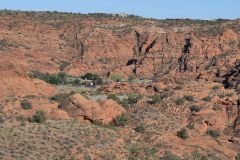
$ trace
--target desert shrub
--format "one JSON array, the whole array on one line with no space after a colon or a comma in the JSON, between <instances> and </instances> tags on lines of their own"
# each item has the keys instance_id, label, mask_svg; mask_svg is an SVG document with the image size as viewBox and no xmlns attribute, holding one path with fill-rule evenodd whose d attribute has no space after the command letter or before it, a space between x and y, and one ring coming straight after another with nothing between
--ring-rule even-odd
<instances>
[{"instance_id":1,"label":"desert shrub","mask_svg":"<svg viewBox=\"0 0 240 160\"><path fill-rule=\"evenodd\" d=\"M120 101L117 95L115 94L111 94L109 95L108 95L107 99L111 99L117 102L119 102Z\"/></svg>"},{"instance_id":2,"label":"desert shrub","mask_svg":"<svg viewBox=\"0 0 240 160\"><path fill-rule=\"evenodd\" d=\"M209 128L206 132L207 135L209 135L214 138L218 138L220 135L219 131L210 129Z\"/></svg>"},{"instance_id":3,"label":"desert shrub","mask_svg":"<svg viewBox=\"0 0 240 160\"><path fill-rule=\"evenodd\" d=\"M115 125L118 126L124 126L128 124L129 118L126 114L122 114L122 115L116 117L115 121L114 122Z\"/></svg>"},{"instance_id":4,"label":"desert shrub","mask_svg":"<svg viewBox=\"0 0 240 160\"><path fill-rule=\"evenodd\" d=\"M223 94L219 94L218 97L222 99L223 98L227 95Z\"/></svg>"},{"instance_id":5,"label":"desert shrub","mask_svg":"<svg viewBox=\"0 0 240 160\"><path fill-rule=\"evenodd\" d=\"M48 83L57 85L59 84L63 84L67 81L65 79L67 75L63 72L55 73L56 74L51 74L51 75L47 73L46 74L36 71L32 71L29 75L30 78L35 78L40 79Z\"/></svg>"},{"instance_id":6,"label":"desert shrub","mask_svg":"<svg viewBox=\"0 0 240 160\"><path fill-rule=\"evenodd\" d=\"M94 80L93 81L94 83L98 85L102 85L103 83L103 79L99 77Z\"/></svg>"},{"instance_id":7,"label":"desert shrub","mask_svg":"<svg viewBox=\"0 0 240 160\"><path fill-rule=\"evenodd\" d=\"M194 101L194 97L190 95L186 95L182 98L188 101Z\"/></svg>"},{"instance_id":8,"label":"desert shrub","mask_svg":"<svg viewBox=\"0 0 240 160\"><path fill-rule=\"evenodd\" d=\"M119 101L119 104L123 105L122 106L127 108L137 103L138 103L138 101L142 99L143 96L139 94L129 94L127 98L123 98L123 99Z\"/></svg>"},{"instance_id":9,"label":"desert shrub","mask_svg":"<svg viewBox=\"0 0 240 160\"><path fill-rule=\"evenodd\" d=\"M46 74L36 71L33 71L27 75L31 78L35 78L40 79L45 81L46 77Z\"/></svg>"},{"instance_id":10,"label":"desert shrub","mask_svg":"<svg viewBox=\"0 0 240 160\"><path fill-rule=\"evenodd\" d=\"M115 82L121 82L122 81L122 77L120 75L116 74L112 74L111 77L111 79Z\"/></svg>"},{"instance_id":11,"label":"desert shrub","mask_svg":"<svg viewBox=\"0 0 240 160\"><path fill-rule=\"evenodd\" d=\"M187 129L183 128L181 130L177 132L177 136L182 139L185 140L189 137L188 136Z\"/></svg>"},{"instance_id":12,"label":"desert shrub","mask_svg":"<svg viewBox=\"0 0 240 160\"><path fill-rule=\"evenodd\" d=\"M92 160L91 156L87 154L85 155L84 156L84 160Z\"/></svg>"},{"instance_id":13,"label":"desert shrub","mask_svg":"<svg viewBox=\"0 0 240 160\"><path fill-rule=\"evenodd\" d=\"M239 86L235 88L236 93L239 94L240 94L240 86Z\"/></svg>"},{"instance_id":14,"label":"desert shrub","mask_svg":"<svg viewBox=\"0 0 240 160\"><path fill-rule=\"evenodd\" d=\"M1 49L7 46L7 44L8 44L6 39L1 39L0 42L0 49Z\"/></svg>"},{"instance_id":15,"label":"desert shrub","mask_svg":"<svg viewBox=\"0 0 240 160\"><path fill-rule=\"evenodd\" d=\"M179 157L175 155L170 152L166 152L164 156L159 159L162 160L181 160L181 158L179 158Z\"/></svg>"},{"instance_id":16,"label":"desert shrub","mask_svg":"<svg viewBox=\"0 0 240 160\"><path fill-rule=\"evenodd\" d=\"M202 108L202 107L194 105L190 107L191 112L199 112Z\"/></svg>"},{"instance_id":17,"label":"desert shrub","mask_svg":"<svg viewBox=\"0 0 240 160\"><path fill-rule=\"evenodd\" d=\"M112 160L116 159L116 155L113 153L103 153L105 154L101 154L100 157L101 158L104 160Z\"/></svg>"},{"instance_id":18,"label":"desert shrub","mask_svg":"<svg viewBox=\"0 0 240 160\"><path fill-rule=\"evenodd\" d=\"M18 121L26 121L27 120L24 116L20 115L21 116L17 116L16 119Z\"/></svg>"},{"instance_id":19,"label":"desert shrub","mask_svg":"<svg viewBox=\"0 0 240 160\"><path fill-rule=\"evenodd\" d=\"M81 80L77 79L76 79L71 83L75 86L80 86L81 84Z\"/></svg>"},{"instance_id":20,"label":"desert shrub","mask_svg":"<svg viewBox=\"0 0 240 160\"><path fill-rule=\"evenodd\" d=\"M189 123L186 127L189 129L194 129L194 123Z\"/></svg>"},{"instance_id":21,"label":"desert shrub","mask_svg":"<svg viewBox=\"0 0 240 160\"><path fill-rule=\"evenodd\" d=\"M131 94L128 96L128 100L129 104L134 104L138 103L138 101L142 99L143 96L139 94Z\"/></svg>"},{"instance_id":22,"label":"desert shrub","mask_svg":"<svg viewBox=\"0 0 240 160\"><path fill-rule=\"evenodd\" d=\"M66 67L70 65L70 63L65 61L61 61L61 63L59 67L60 71L63 71Z\"/></svg>"},{"instance_id":23,"label":"desert shrub","mask_svg":"<svg viewBox=\"0 0 240 160\"><path fill-rule=\"evenodd\" d=\"M20 122L20 126L25 126L26 125L25 121L28 120L26 118L22 116L18 116L17 118L16 116L16 120Z\"/></svg>"},{"instance_id":24,"label":"desert shrub","mask_svg":"<svg viewBox=\"0 0 240 160\"><path fill-rule=\"evenodd\" d=\"M203 100L207 102L211 102L212 97L208 96L207 96L202 99Z\"/></svg>"},{"instance_id":25,"label":"desert shrub","mask_svg":"<svg viewBox=\"0 0 240 160\"><path fill-rule=\"evenodd\" d=\"M23 98L25 99L33 99L37 97L38 96L32 95L28 95Z\"/></svg>"},{"instance_id":26,"label":"desert shrub","mask_svg":"<svg viewBox=\"0 0 240 160\"><path fill-rule=\"evenodd\" d=\"M236 158L236 160L240 160L240 154L239 152Z\"/></svg>"},{"instance_id":27,"label":"desert shrub","mask_svg":"<svg viewBox=\"0 0 240 160\"><path fill-rule=\"evenodd\" d=\"M103 79L97 75L95 74L90 73L86 73L86 74L80 77L83 79L92 80L95 84L100 85L104 84L103 83Z\"/></svg>"},{"instance_id":28,"label":"desert shrub","mask_svg":"<svg viewBox=\"0 0 240 160\"><path fill-rule=\"evenodd\" d=\"M134 81L135 80L135 76L134 75L130 75L128 78L128 82L130 82L130 83Z\"/></svg>"},{"instance_id":29,"label":"desert shrub","mask_svg":"<svg viewBox=\"0 0 240 160\"><path fill-rule=\"evenodd\" d=\"M124 98L120 101L120 105L121 105L126 108L128 108L130 105L128 99L129 98Z\"/></svg>"},{"instance_id":30,"label":"desert shrub","mask_svg":"<svg viewBox=\"0 0 240 160\"><path fill-rule=\"evenodd\" d=\"M147 146L139 144L132 144L132 145L128 147L128 149L129 155L128 160L133 160L146 159L150 159L148 158L153 159L151 158L155 159L155 154L156 154L158 150L155 146L151 147L152 146Z\"/></svg>"},{"instance_id":31,"label":"desert shrub","mask_svg":"<svg viewBox=\"0 0 240 160\"><path fill-rule=\"evenodd\" d=\"M212 90L217 90L221 87L217 86L214 86L213 85Z\"/></svg>"},{"instance_id":32,"label":"desert shrub","mask_svg":"<svg viewBox=\"0 0 240 160\"><path fill-rule=\"evenodd\" d=\"M184 101L182 98L179 98L175 100L176 105L183 105Z\"/></svg>"},{"instance_id":33,"label":"desert shrub","mask_svg":"<svg viewBox=\"0 0 240 160\"><path fill-rule=\"evenodd\" d=\"M26 126L26 125L25 121L21 121L20 124L20 126Z\"/></svg>"},{"instance_id":34,"label":"desert shrub","mask_svg":"<svg viewBox=\"0 0 240 160\"><path fill-rule=\"evenodd\" d=\"M43 111L36 111L35 113L30 120L30 122L40 123L44 123L46 121L45 112Z\"/></svg>"},{"instance_id":35,"label":"desert shrub","mask_svg":"<svg viewBox=\"0 0 240 160\"><path fill-rule=\"evenodd\" d=\"M20 104L23 109L28 110L32 109L32 107L31 103L27 100L23 100Z\"/></svg>"},{"instance_id":36,"label":"desert shrub","mask_svg":"<svg viewBox=\"0 0 240 160\"><path fill-rule=\"evenodd\" d=\"M59 84L63 84L67 81L65 81L66 74L64 72L60 72L60 73L50 75L47 77L47 81L45 82L49 82L47 83L58 85Z\"/></svg>"},{"instance_id":37,"label":"desert shrub","mask_svg":"<svg viewBox=\"0 0 240 160\"><path fill-rule=\"evenodd\" d=\"M4 123L4 118L0 113L0 123Z\"/></svg>"},{"instance_id":38,"label":"desert shrub","mask_svg":"<svg viewBox=\"0 0 240 160\"><path fill-rule=\"evenodd\" d=\"M208 158L200 153L199 152L198 150L194 150L191 154L194 159L195 160L207 160Z\"/></svg>"},{"instance_id":39,"label":"desert shrub","mask_svg":"<svg viewBox=\"0 0 240 160\"><path fill-rule=\"evenodd\" d=\"M183 87L179 85L174 88L176 90L181 90L182 88Z\"/></svg>"},{"instance_id":40,"label":"desert shrub","mask_svg":"<svg viewBox=\"0 0 240 160\"><path fill-rule=\"evenodd\" d=\"M161 102L162 98L160 94L154 94L152 98L152 103L155 104Z\"/></svg>"},{"instance_id":41,"label":"desert shrub","mask_svg":"<svg viewBox=\"0 0 240 160\"><path fill-rule=\"evenodd\" d=\"M70 160L77 160L77 158L75 156L71 156ZM65 159L67 158L62 158Z\"/></svg>"},{"instance_id":42,"label":"desert shrub","mask_svg":"<svg viewBox=\"0 0 240 160\"><path fill-rule=\"evenodd\" d=\"M128 160L135 160L140 159L141 153L142 153L142 149L141 146L137 145L133 145L128 148L129 155Z\"/></svg>"},{"instance_id":43,"label":"desert shrub","mask_svg":"<svg viewBox=\"0 0 240 160\"><path fill-rule=\"evenodd\" d=\"M146 128L144 124L142 123L138 125L134 130L140 133L144 133L145 132L145 128Z\"/></svg>"},{"instance_id":44,"label":"desert shrub","mask_svg":"<svg viewBox=\"0 0 240 160\"><path fill-rule=\"evenodd\" d=\"M70 96L74 94L76 92L72 92L68 93L60 93L55 95L50 98L50 100L57 101L57 102L61 102L66 99Z\"/></svg>"}]
</instances>

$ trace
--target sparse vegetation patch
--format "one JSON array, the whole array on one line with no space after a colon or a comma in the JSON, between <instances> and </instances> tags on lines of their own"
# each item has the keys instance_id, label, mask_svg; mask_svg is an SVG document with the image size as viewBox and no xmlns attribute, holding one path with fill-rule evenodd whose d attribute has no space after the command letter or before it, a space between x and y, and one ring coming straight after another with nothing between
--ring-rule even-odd
<instances>
[{"instance_id":1,"label":"sparse vegetation patch","mask_svg":"<svg viewBox=\"0 0 240 160\"><path fill-rule=\"evenodd\" d=\"M20 104L23 109L28 110L32 109L32 104L27 100L23 100Z\"/></svg>"},{"instance_id":2,"label":"sparse vegetation patch","mask_svg":"<svg viewBox=\"0 0 240 160\"><path fill-rule=\"evenodd\" d=\"M45 112L43 111L36 111L34 115L28 120L31 122L40 123L44 123L46 121Z\"/></svg>"},{"instance_id":3,"label":"sparse vegetation patch","mask_svg":"<svg viewBox=\"0 0 240 160\"><path fill-rule=\"evenodd\" d=\"M209 128L206 132L207 135L209 135L214 138L218 138L220 136L220 132L216 130L210 129Z\"/></svg>"},{"instance_id":4,"label":"sparse vegetation patch","mask_svg":"<svg viewBox=\"0 0 240 160\"><path fill-rule=\"evenodd\" d=\"M177 132L177 136L182 139L185 140L189 137L188 136L187 129L183 128L181 130Z\"/></svg>"}]
</instances>

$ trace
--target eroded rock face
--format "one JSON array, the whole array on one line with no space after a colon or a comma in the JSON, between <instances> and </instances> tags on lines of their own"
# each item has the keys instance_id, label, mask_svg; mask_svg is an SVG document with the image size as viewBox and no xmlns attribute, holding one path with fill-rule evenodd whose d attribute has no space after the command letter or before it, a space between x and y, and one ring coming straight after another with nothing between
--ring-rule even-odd
<instances>
[{"instance_id":1,"label":"eroded rock face","mask_svg":"<svg viewBox=\"0 0 240 160\"><path fill-rule=\"evenodd\" d=\"M135 72L138 79L149 79L150 83L111 83L103 86L100 91L109 94L141 94L149 97L155 94L165 94L165 89L171 88L159 106L150 105L145 100L135 106L136 114L132 119L132 124L126 127L130 134L133 130L132 126L142 121L146 121L149 133L151 139L156 142L165 138L165 142L159 141L163 144L172 144L173 147L165 147L180 154L187 152L191 153L196 146L207 150L211 149L221 151L223 155L231 155L226 159L232 159L239 150L236 146L231 146L225 139L232 137L231 141L239 141L240 131L239 105L237 105L238 96L232 100L220 98L226 92L230 95L229 87L235 89L239 87L239 79L240 64L235 61L240 58L240 20L211 22L205 21L179 20L181 21L169 20L162 21L148 19L94 18L90 16L75 16L66 21L57 16L34 13L28 14L24 13L2 15L0 21L0 106L7 115L23 115L30 117L37 110L44 110L49 119L59 120L78 119L108 123L116 117L126 111L115 102L111 100L100 102L90 100L78 94L72 96L58 106L56 102L49 101L50 97L56 95L57 88L40 80L28 78L27 74L33 70L45 73L55 73L62 71L70 75L79 76L88 72L97 74L106 79L112 74L117 74L126 79ZM176 135L176 130L185 127L189 123L194 123L195 127L191 132L190 140L182 142ZM174 102L185 95L193 95L197 100L193 102L187 102L182 106L176 106ZM220 130L221 134L220 139L224 143L220 143L205 134L208 129ZM29 100L33 105L32 110L24 110L20 105L21 100L29 96L36 96ZM192 118L188 122L189 107L194 103L202 107L202 111L191 113ZM216 93L210 84L215 81L227 84L225 88L221 86L222 90ZM202 98L213 95L215 99L210 102L202 102ZM190 85L177 90L171 90L177 85ZM64 68L60 67L63 63L68 64ZM133 115L132 107L128 112ZM229 129L229 134L224 133ZM216 103L217 107L213 108Z\"/></svg>"},{"instance_id":2,"label":"eroded rock face","mask_svg":"<svg viewBox=\"0 0 240 160\"><path fill-rule=\"evenodd\" d=\"M99 103L95 101L87 99L79 94L74 94L67 99L59 105L59 107L68 113L70 117L72 117L76 119L84 120L88 120L92 122L96 121L99 122L106 123L110 123L113 119L122 114L126 112L124 108L123 108L114 101L112 100L107 100Z\"/></svg>"},{"instance_id":3,"label":"eroded rock face","mask_svg":"<svg viewBox=\"0 0 240 160\"><path fill-rule=\"evenodd\" d=\"M224 76L223 74L224 81L223 81L225 88L231 88L240 89L240 60L236 60L235 64Z\"/></svg>"}]
</instances>

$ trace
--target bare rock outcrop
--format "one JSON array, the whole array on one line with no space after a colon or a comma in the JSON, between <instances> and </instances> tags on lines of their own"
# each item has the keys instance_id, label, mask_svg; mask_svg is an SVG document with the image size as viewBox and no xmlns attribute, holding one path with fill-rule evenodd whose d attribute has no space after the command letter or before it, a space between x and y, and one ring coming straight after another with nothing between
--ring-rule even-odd
<instances>
[{"instance_id":1,"label":"bare rock outcrop","mask_svg":"<svg viewBox=\"0 0 240 160\"><path fill-rule=\"evenodd\" d=\"M112 100L107 100L99 103L95 101L87 99L79 94L74 94L67 99L59 105L59 107L68 113L70 117L81 120L88 120L91 122L95 122L95 121L103 123L110 123L115 118L120 115L126 112L124 108L123 108L114 101Z\"/></svg>"}]
</instances>

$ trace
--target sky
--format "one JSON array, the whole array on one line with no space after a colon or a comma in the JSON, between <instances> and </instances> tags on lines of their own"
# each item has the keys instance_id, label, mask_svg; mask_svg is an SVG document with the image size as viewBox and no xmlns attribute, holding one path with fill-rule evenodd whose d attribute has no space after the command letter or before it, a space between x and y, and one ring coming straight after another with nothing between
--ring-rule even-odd
<instances>
[{"instance_id":1,"label":"sky","mask_svg":"<svg viewBox=\"0 0 240 160\"><path fill-rule=\"evenodd\" d=\"M233 19L240 18L240 0L0 0L0 9L18 10L29 11L62 11L66 12L89 13L123 13L132 14L148 18L164 19L169 18L180 18L203 19L215 19L219 18L226 19Z\"/></svg>"}]
</instances>

